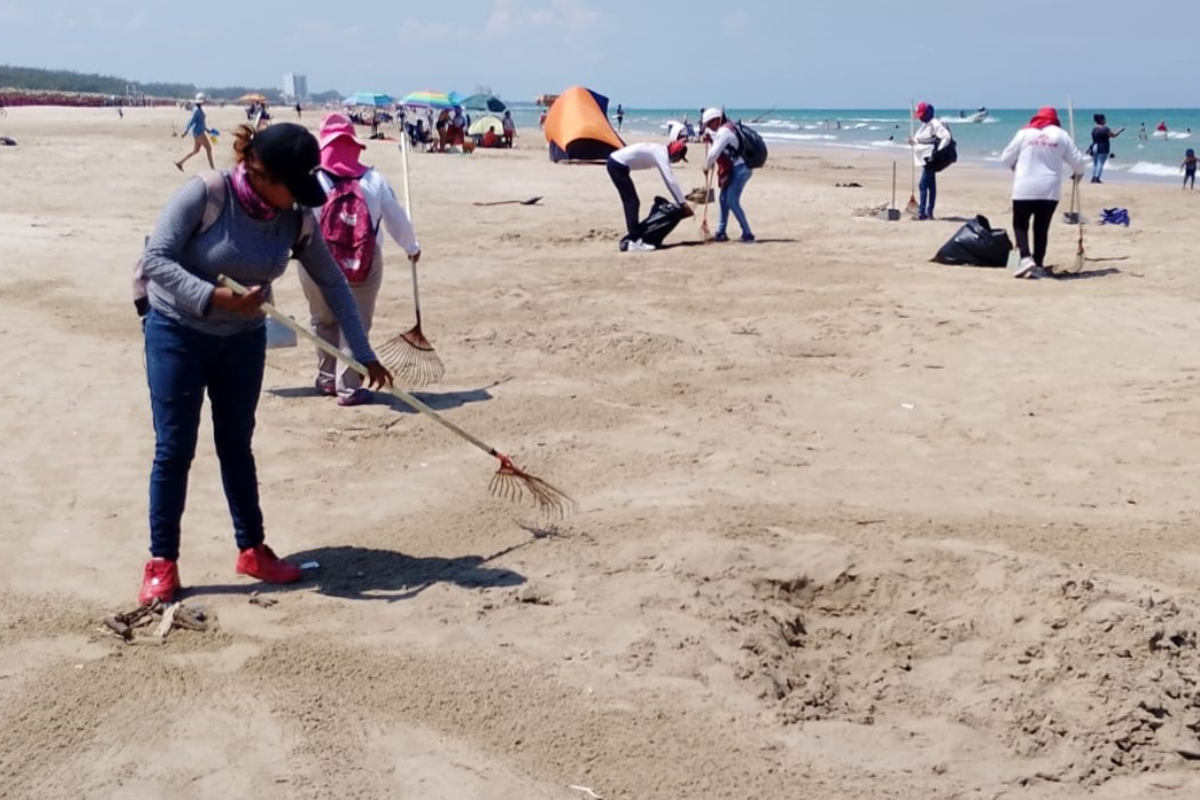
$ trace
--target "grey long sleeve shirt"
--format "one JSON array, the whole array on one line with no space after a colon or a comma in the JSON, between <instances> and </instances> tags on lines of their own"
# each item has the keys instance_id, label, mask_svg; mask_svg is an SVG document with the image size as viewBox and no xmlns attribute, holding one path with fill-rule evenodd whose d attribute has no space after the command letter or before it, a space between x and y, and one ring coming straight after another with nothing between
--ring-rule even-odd
<instances>
[{"instance_id":1,"label":"grey long sleeve shirt","mask_svg":"<svg viewBox=\"0 0 1200 800\"><path fill-rule=\"evenodd\" d=\"M167 203L148 242L143 263L150 305L158 312L190 328L212 335L225 336L252 331L263 324L265 317L247 317L210 306L218 275L225 274L246 286L263 286L266 299L271 300L270 283L284 273L301 227L301 211L283 210L270 222L252 219L241 206L226 175L226 199L219 218L211 228L196 236L208 198L204 181L197 178L187 181ZM377 360L369 344L347 282L317 229L309 240L300 244L295 255L318 286L349 342L355 358L364 363Z\"/></svg>"}]
</instances>

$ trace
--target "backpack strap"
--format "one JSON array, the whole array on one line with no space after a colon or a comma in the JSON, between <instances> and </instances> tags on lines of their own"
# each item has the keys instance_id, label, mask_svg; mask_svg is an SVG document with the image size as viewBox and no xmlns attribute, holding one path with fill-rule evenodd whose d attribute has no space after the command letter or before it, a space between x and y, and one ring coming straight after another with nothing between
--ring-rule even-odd
<instances>
[{"instance_id":1,"label":"backpack strap","mask_svg":"<svg viewBox=\"0 0 1200 800\"><path fill-rule=\"evenodd\" d=\"M201 222L195 234L200 235L212 227L219 219L225 205L227 190L227 186L224 174L218 171L206 171L197 176L204 182L206 189L206 203Z\"/></svg>"},{"instance_id":2,"label":"backpack strap","mask_svg":"<svg viewBox=\"0 0 1200 800\"><path fill-rule=\"evenodd\" d=\"M311 240L316 229L317 225L317 218L315 210L304 209L300 213L301 218L300 223L300 229L292 248L293 258L301 250L305 249Z\"/></svg>"}]
</instances>

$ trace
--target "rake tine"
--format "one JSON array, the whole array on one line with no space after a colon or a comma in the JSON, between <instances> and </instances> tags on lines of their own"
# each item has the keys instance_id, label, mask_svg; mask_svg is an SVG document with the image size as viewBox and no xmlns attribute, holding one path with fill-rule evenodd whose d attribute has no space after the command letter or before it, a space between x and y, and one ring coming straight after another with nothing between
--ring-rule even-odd
<instances>
[{"instance_id":1,"label":"rake tine","mask_svg":"<svg viewBox=\"0 0 1200 800\"><path fill-rule=\"evenodd\" d=\"M577 510L577 502L567 494L543 480L516 467L510 458L498 452L492 452L501 462L499 470L494 474L489 485L489 491L493 496L506 501L518 503L524 502L526 495L546 518L562 520L570 516Z\"/></svg>"},{"instance_id":2,"label":"rake tine","mask_svg":"<svg viewBox=\"0 0 1200 800\"><path fill-rule=\"evenodd\" d=\"M405 334L389 340L377 350L382 362L398 378L402 378L407 385L420 386L427 386L441 381L445 374L445 366L434 350L415 347Z\"/></svg>"}]
</instances>

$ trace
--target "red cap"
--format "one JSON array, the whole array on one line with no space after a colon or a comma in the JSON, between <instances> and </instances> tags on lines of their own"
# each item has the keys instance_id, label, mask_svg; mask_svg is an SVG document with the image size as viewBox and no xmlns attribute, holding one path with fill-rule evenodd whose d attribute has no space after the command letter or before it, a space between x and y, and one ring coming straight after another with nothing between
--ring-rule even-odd
<instances>
[{"instance_id":1,"label":"red cap","mask_svg":"<svg viewBox=\"0 0 1200 800\"><path fill-rule=\"evenodd\" d=\"M1042 107L1030 120L1029 127L1037 129L1043 129L1051 125L1061 127L1060 119L1056 110L1054 107Z\"/></svg>"},{"instance_id":2,"label":"red cap","mask_svg":"<svg viewBox=\"0 0 1200 800\"><path fill-rule=\"evenodd\" d=\"M677 158L686 160L687 148L687 144L683 141L678 140L671 142L668 146L668 152L671 159L675 159Z\"/></svg>"},{"instance_id":3,"label":"red cap","mask_svg":"<svg viewBox=\"0 0 1200 800\"><path fill-rule=\"evenodd\" d=\"M916 107L914 114L914 118L918 119L922 119L931 108L927 102L921 102Z\"/></svg>"}]
</instances>

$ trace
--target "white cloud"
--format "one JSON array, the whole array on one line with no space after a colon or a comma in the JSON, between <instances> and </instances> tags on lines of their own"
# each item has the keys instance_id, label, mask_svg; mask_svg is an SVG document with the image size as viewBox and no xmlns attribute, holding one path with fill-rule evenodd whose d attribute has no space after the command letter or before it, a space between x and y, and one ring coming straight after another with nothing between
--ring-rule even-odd
<instances>
[{"instance_id":1,"label":"white cloud","mask_svg":"<svg viewBox=\"0 0 1200 800\"><path fill-rule=\"evenodd\" d=\"M399 28L399 36L401 44L411 44L415 42L436 41L442 41L457 38L457 32L455 27L447 23L436 21L425 22L412 17L403 19Z\"/></svg>"},{"instance_id":2,"label":"white cloud","mask_svg":"<svg viewBox=\"0 0 1200 800\"><path fill-rule=\"evenodd\" d=\"M603 24L605 19L603 13L586 5L582 0L551 0L551 5L557 13L564 27L571 31L582 31L592 29Z\"/></svg>"},{"instance_id":3,"label":"white cloud","mask_svg":"<svg viewBox=\"0 0 1200 800\"><path fill-rule=\"evenodd\" d=\"M592 29L603 24L605 18L602 12L592 8L583 0L551 0L547 3L535 3L528 0L493 0L492 9L482 32L485 37L501 37L527 33L532 30L554 30L560 33L572 33Z\"/></svg>"}]
</instances>

